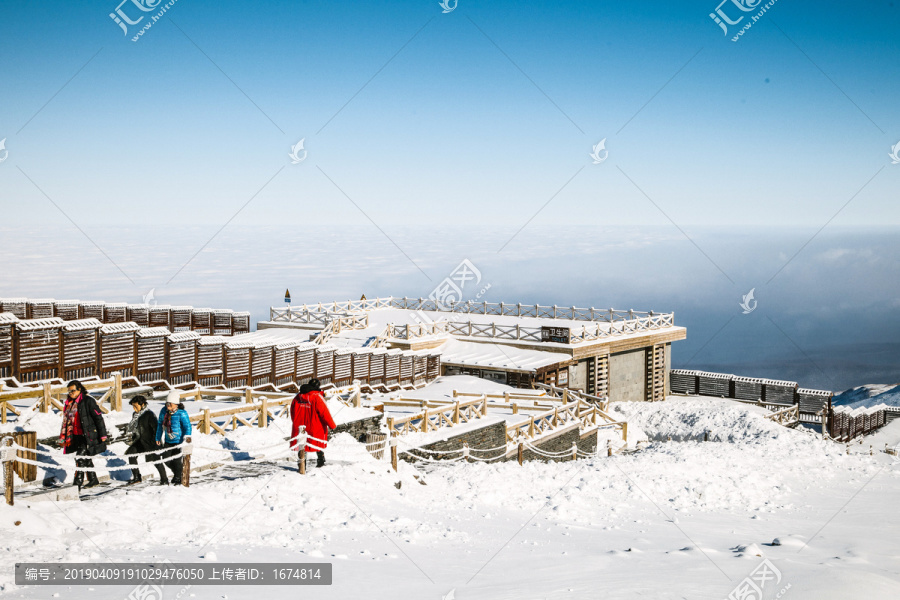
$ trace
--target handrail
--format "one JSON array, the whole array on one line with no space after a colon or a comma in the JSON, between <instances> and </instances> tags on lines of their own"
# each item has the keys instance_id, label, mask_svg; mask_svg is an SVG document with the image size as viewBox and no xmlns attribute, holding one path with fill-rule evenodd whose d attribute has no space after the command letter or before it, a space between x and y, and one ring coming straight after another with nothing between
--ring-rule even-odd
<instances>
[{"instance_id":1,"label":"handrail","mask_svg":"<svg viewBox=\"0 0 900 600\"><path fill-rule=\"evenodd\" d=\"M393 308L417 311L426 311L524 317L529 318L556 319L613 323L619 321L629 321L645 317L659 316L661 313L627 310L605 309L551 306L537 304L476 302L468 301L462 302L450 301L446 303L427 298L388 297L354 301L308 304L297 307L270 307L270 320L290 320L290 315L300 315L299 318L316 319L315 314L361 312L389 308Z\"/></svg>"}]
</instances>

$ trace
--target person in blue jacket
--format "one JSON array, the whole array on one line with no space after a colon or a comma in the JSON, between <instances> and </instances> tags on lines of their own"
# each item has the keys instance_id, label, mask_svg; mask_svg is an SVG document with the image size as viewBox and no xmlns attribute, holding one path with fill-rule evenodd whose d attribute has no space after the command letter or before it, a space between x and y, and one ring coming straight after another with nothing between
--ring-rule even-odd
<instances>
[{"instance_id":1,"label":"person in blue jacket","mask_svg":"<svg viewBox=\"0 0 900 600\"><path fill-rule=\"evenodd\" d=\"M192 431L189 417L181 400L179 392L173 390L168 396L164 407L159 414L156 436L156 445L170 449L162 452L162 458L178 455L179 451L175 447L185 442L191 442L190 436ZM172 485L180 485L182 481L182 456L178 457L165 463L173 473ZM168 485L167 480L161 478L160 485Z\"/></svg>"}]
</instances>

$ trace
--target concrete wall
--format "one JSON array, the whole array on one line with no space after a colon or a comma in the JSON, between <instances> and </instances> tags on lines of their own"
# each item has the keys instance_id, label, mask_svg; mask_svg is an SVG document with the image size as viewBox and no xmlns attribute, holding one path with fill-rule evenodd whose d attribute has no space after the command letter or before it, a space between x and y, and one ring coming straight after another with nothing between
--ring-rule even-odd
<instances>
[{"instance_id":1,"label":"concrete wall","mask_svg":"<svg viewBox=\"0 0 900 600\"><path fill-rule=\"evenodd\" d=\"M584 359L569 367L569 377L570 381L568 387L575 389L588 390L588 360L593 360L593 358L588 359Z\"/></svg>"},{"instance_id":2,"label":"concrete wall","mask_svg":"<svg viewBox=\"0 0 900 600\"><path fill-rule=\"evenodd\" d=\"M634 350L610 355L609 366L609 396L611 401L645 401L645 372L646 368L645 349Z\"/></svg>"}]
</instances>

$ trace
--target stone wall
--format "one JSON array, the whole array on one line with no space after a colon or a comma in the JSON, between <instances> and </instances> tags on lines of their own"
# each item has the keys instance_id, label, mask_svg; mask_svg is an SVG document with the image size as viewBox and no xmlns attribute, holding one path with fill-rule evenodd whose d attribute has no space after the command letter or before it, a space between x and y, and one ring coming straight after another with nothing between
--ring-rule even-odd
<instances>
[{"instance_id":1,"label":"stone wall","mask_svg":"<svg viewBox=\"0 0 900 600\"><path fill-rule=\"evenodd\" d=\"M460 450L466 442L470 449L490 449L505 446L506 442L506 420L500 420L476 429L469 429L462 433L434 443L421 446L425 450L446 452ZM477 453L477 457L488 459L505 454L504 449L487 453ZM416 462L416 457L401 451L397 457L408 462ZM422 455L432 460L444 458L440 455L431 455L423 452ZM456 459L461 455L457 453L445 456L449 459Z\"/></svg>"},{"instance_id":2,"label":"stone wall","mask_svg":"<svg viewBox=\"0 0 900 600\"><path fill-rule=\"evenodd\" d=\"M536 447L541 450L550 453L556 453L564 451L571 451L573 443L578 443L581 438L578 424L573 424L556 433L532 443L531 445ZM523 453L523 461L530 461L536 460L544 462L563 461L571 460L571 453L557 458L548 458L534 452L526 447ZM512 459L516 459L515 455Z\"/></svg>"},{"instance_id":3,"label":"stone wall","mask_svg":"<svg viewBox=\"0 0 900 600\"><path fill-rule=\"evenodd\" d=\"M329 437L341 433L348 433L361 442L365 441L366 434L375 433L381 433L381 422L383 418L383 414L380 414L362 419L341 424L331 432Z\"/></svg>"}]
</instances>

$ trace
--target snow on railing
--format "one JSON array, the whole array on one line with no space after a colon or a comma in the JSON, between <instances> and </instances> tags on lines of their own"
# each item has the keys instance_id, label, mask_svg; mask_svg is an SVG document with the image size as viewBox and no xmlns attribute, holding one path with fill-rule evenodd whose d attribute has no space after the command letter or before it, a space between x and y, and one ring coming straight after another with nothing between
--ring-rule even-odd
<instances>
[{"instance_id":1,"label":"snow on railing","mask_svg":"<svg viewBox=\"0 0 900 600\"><path fill-rule=\"evenodd\" d=\"M270 320L275 321L310 322L321 322L311 315L325 313L350 313L392 308L416 311L425 311L551 319L604 322L631 321L644 317L659 315L660 313L626 310L549 306L536 304L475 302L469 301L462 302L452 301L442 302L427 298L402 298L389 297L353 301L310 304L305 304L295 308L289 307L270 307Z\"/></svg>"}]
</instances>

